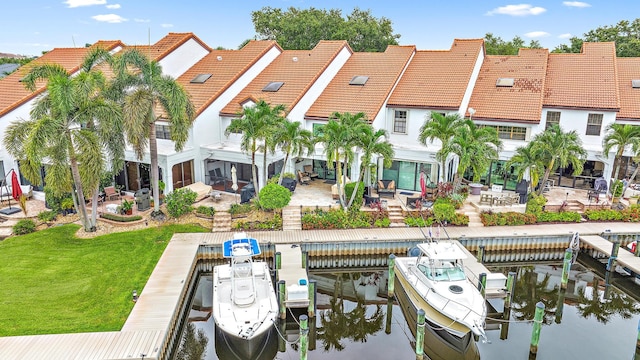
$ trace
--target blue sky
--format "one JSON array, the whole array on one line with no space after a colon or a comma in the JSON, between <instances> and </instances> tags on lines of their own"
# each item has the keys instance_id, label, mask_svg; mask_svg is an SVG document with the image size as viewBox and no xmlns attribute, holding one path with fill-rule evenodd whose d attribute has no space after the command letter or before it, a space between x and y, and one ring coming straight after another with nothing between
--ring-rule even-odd
<instances>
[{"instance_id":1,"label":"blue sky","mask_svg":"<svg viewBox=\"0 0 640 360\"><path fill-rule=\"evenodd\" d=\"M582 37L584 33L599 26L614 25L623 19L631 21L640 16L640 0L618 0L564 1L558 0L524 1L462 0L444 1L418 0L406 1L296 0L246 1L172 0L37 0L19 1L15 0L2 3L3 18L0 28L0 52L38 56L42 51L57 47L80 47L98 40L120 40L128 44L141 44L154 43L169 32L193 32L211 47L237 48L239 44L255 35L250 13L266 6L277 8L307 8L340 9L345 17L355 8L369 9L376 18L386 17L392 21L394 32L401 35L399 42L403 45L416 45L419 50L448 49L455 38L482 38L488 32L507 40L519 35L527 43L533 39L538 40L542 46L551 49L568 41L569 36Z\"/></svg>"}]
</instances>

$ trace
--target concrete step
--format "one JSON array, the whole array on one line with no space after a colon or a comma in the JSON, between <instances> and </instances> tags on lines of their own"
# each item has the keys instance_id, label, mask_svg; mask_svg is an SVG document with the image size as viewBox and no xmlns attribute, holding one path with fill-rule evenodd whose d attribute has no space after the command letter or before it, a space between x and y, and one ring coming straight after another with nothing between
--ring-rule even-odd
<instances>
[{"instance_id":1,"label":"concrete step","mask_svg":"<svg viewBox=\"0 0 640 360\"><path fill-rule=\"evenodd\" d=\"M225 211L218 211L214 216L212 232L226 232L231 231L231 227L232 221L230 213Z\"/></svg>"},{"instance_id":2,"label":"concrete step","mask_svg":"<svg viewBox=\"0 0 640 360\"><path fill-rule=\"evenodd\" d=\"M0 227L0 240L3 239L4 239L12 235L12 228L8 227Z\"/></svg>"}]
</instances>

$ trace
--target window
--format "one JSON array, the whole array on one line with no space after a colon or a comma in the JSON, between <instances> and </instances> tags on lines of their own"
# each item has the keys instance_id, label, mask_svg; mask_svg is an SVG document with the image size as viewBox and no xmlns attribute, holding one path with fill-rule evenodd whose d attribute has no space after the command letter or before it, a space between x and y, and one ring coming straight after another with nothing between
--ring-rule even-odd
<instances>
[{"instance_id":1,"label":"window","mask_svg":"<svg viewBox=\"0 0 640 360\"><path fill-rule=\"evenodd\" d=\"M168 125L155 124L156 130L156 138L159 139L165 139L169 140L171 139L170 128Z\"/></svg>"},{"instance_id":2,"label":"window","mask_svg":"<svg viewBox=\"0 0 640 360\"><path fill-rule=\"evenodd\" d=\"M284 82L269 82L262 90L262 91L267 92L277 92L284 84Z\"/></svg>"},{"instance_id":3,"label":"window","mask_svg":"<svg viewBox=\"0 0 640 360\"><path fill-rule=\"evenodd\" d=\"M546 130L553 126L554 125L559 125L560 121L560 112L552 111L548 111L547 114L545 129Z\"/></svg>"},{"instance_id":4,"label":"window","mask_svg":"<svg viewBox=\"0 0 640 360\"><path fill-rule=\"evenodd\" d=\"M514 85L514 78L498 78L496 82L496 87L513 87Z\"/></svg>"},{"instance_id":5,"label":"window","mask_svg":"<svg viewBox=\"0 0 640 360\"><path fill-rule=\"evenodd\" d=\"M211 74L198 74L189 82L192 83L203 83L207 81L211 76Z\"/></svg>"},{"instance_id":6,"label":"window","mask_svg":"<svg viewBox=\"0 0 640 360\"><path fill-rule=\"evenodd\" d=\"M351 80L349 84L350 85L357 85L364 86L368 80L368 76L354 76Z\"/></svg>"},{"instance_id":7,"label":"window","mask_svg":"<svg viewBox=\"0 0 640 360\"><path fill-rule=\"evenodd\" d=\"M523 127L507 126L478 125L481 127L490 127L495 128L498 133L498 137L501 139L514 140L526 140L527 129Z\"/></svg>"},{"instance_id":8,"label":"window","mask_svg":"<svg viewBox=\"0 0 640 360\"><path fill-rule=\"evenodd\" d=\"M586 135L590 135L599 136L601 132L602 122L603 118L603 114L590 114L589 113L587 122Z\"/></svg>"},{"instance_id":9,"label":"window","mask_svg":"<svg viewBox=\"0 0 640 360\"><path fill-rule=\"evenodd\" d=\"M314 123L313 126L313 135L316 137L322 136L323 134L323 129L325 125L325 124Z\"/></svg>"},{"instance_id":10,"label":"window","mask_svg":"<svg viewBox=\"0 0 640 360\"><path fill-rule=\"evenodd\" d=\"M394 120L394 128L393 132L396 133L401 133L406 134L407 132L407 111L397 110L395 111Z\"/></svg>"}]
</instances>

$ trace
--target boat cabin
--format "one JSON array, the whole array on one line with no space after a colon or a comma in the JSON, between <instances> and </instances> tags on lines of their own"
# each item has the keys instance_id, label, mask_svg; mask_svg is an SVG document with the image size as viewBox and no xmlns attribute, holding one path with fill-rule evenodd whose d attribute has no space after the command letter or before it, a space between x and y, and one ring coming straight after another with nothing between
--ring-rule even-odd
<instances>
[{"instance_id":1,"label":"boat cabin","mask_svg":"<svg viewBox=\"0 0 640 360\"><path fill-rule=\"evenodd\" d=\"M452 243L426 243L417 245L422 253L418 256L417 267L428 279L435 281L459 281L466 280L466 276L464 270L463 261L467 256L459 247Z\"/></svg>"}]
</instances>

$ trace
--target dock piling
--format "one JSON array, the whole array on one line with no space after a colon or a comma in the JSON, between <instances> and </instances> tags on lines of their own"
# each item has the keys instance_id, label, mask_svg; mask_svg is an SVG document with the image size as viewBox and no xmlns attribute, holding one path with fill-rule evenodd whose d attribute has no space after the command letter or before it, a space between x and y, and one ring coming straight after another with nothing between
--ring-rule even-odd
<instances>
[{"instance_id":1,"label":"dock piling","mask_svg":"<svg viewBox=\"0 0 640 360\"><path fill-rule=\"evenodd\" d=\"M479 263L483 263L484 261L484 254L485 246L483 245L481 245L478 247L477 260Z\"/></svg>"},{"instance_id":2,"label":"dock piling","mask_svg":"<svg viewBox=\"0 0 640 360\"><path fill-rule=\"evenodd\" d=\"M637 239L635 243L635 250L634 254L636 257L640 257L640 239Z\"/></svg>"},{"instance_id":3,"label":"dock piling","mask_svg":"<svg viewBox=\"0 0 640 360\"><path fill-rule=\"evenodd\" d=\"M537 353L540 335L541 328L544 314L545 305L540 300L536 305L531 341L530 348L530 359L532 355L534 359Z\"/></svg>"},{"instance_id":4,"label":"dock piling","mask_svg":"<svg viewBox=\"0 0 640 360\"><path fill-rule=\"evenodd\" d=\"M424 354L424 347L423 349L424 344L425 322L425 312L422 308L417 311L417 321L416 344L416 350L415 348L416 355L416 360L423 360Z\"/></svg>"},{"instance_id":5,"label":"dock piling","mask_svg":"<svg viewBox=\"0 0 640 360\"><path fill-rule=\"evenodd\" d=\"M562 319L563 313L564 302L566 293L566 288L560 288L559 291L558 295L558 299L556 305L555 319L555 323L560 324Z\"/></svg>"},{"instance_id":6,"label":"dock piling","mask_svg":"<svg viewBox=\"0 0 640 360\"><path fill-rule=\"evenodd\" d=\"M308 348L308 335L309 331L308 326L308 317L305 315L301 315L299 319L300 325L300 360L307 360Z\"/></svg>"},{"instance_id":7,"label":"dock piling","mask_svg":"<svg viewBox=\"0 0 640 360\"><path fill-rule=\"evenodd\" d=\"M483 297L484 298L486 298L486 284L487 274L485 273L480 273L479 276L478 290L479 290Z\"/></svg>"},{"instance_id":8,"label":"dock piling","mask_svg":"<svg viewBox=\"0 0 640 360\"><path fill-rule=\"evenodd\" d=\"M278 284L278 291L279 311L279 315L280 319L286 319L286 307L285 303L286 299L286 283L284 280L280 280L277 284Z\"/></svg>"},{"instance_id":9,"label":"dock piling","mask_svg":"<svg viewBox=\"0 0 640 360\"><path fill-rule=\"evenodd\" d=\"M309 260L308 252L306 251L302 251L302 260L301 258L302 264L302 268L309 270L308 269L308 258Z\"/></svg>"},{"instance_id":10,"label":"dock piling","mask_svg":"<svg viewBox=\"0 0 640 360\"><path fill-rule=\"evenodd\" d=\"M508 274L507 281L506 290L507 288L507 293L505 299L504 308L507 309L511 307L511 305L513 298L513 294L514 292L517 273L515 272L510 271Z\"/></svg>"},{"instance_id":11,"label":"dock piling","mask_svg":"<svg viewBox=\"0 0 640 360\"><path fill-rule=\"evenodd\" d=\"M561 289L566 289L567 287L569 277L569 273L571 268L571 264L573 255L573 251L570 247L565 250L564 258L562 274L561 281Z\"/></svg>"},{"instance_id":12,"label":"dock piling","mask_svg":"<svg viewBox=\"0 0 640 360\"><path fill-rule=\"evenodd\" d=\"M394 296L394 290L395 268L395 255L390 253L389 258L389 263L388 267L389 271L388 282L388 297L391 298Z\"/></svg>"},{"instance_id":13,"label":"dock piling","mask_svg":"<svg viewBox=\"0 0 640 360\"><path fill-rule=\"evenodd\" d=\"M391 334L392 315L393 303L393 299L388 297L387 302L387 310L386 314L385 331L386 334ZM640 337L640 332L639 335Z\"/></svg>"},{"instance_id":14,"label":"dock piling","mask_svg":"<svg viewBox=\"0 0 640 360\"><path fill-rule=\"evenodd\" d=\"M308 315L311 319L315 317L316 309L316 303L317 287L316 280L312 279L308 281L310 282L308 287L309 295Z\"/></svg>"},{"instance_id":15,"label":"dock piling","mask_svg":"<svg viewBox=\"0 0 640 360\"><path fill-rule=\"evenodd\" d=\"M280 270L281 268L281 261L282 257L281 256L281 252L275 252L275 258L274 262L275 264L275 268L276 270Z\"/></svg>"},{"instance_id":16,"label":"dock piling","mask_svg":"<svg viewBox=\"0 0 640 360\"><path fill-rule=\"evenodd\" d=\"M607 264L607 271L613 271L615 268L616 263L618 255L620 244L619 240L614 240L613 242L611 254Z\"/></svg>"}]
</instances>

